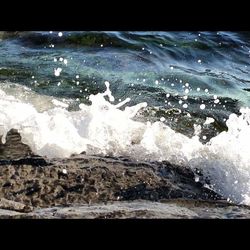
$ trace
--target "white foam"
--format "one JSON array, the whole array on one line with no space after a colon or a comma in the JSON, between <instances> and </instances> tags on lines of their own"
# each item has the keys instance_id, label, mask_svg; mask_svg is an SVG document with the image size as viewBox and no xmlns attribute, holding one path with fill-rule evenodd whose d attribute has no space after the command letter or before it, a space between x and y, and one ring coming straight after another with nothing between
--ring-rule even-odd
<instances>
[{"instance_id":1,"label":"white foam","mask_svg":"<svg viewBox=\"0 0 250 250\"><path fill-rule=\"evenodd\" d=\"M185 165L193 169L200 168L211 181L211 188L233 201L250 204L250 156L249 152L250 144L250 108L241 108L241 115L231 114L227 122L228 130L211 139L207 144L202 144L199 140L201 129L196 125L193 138L189 138L173 130L161 121L144 123L133 120L139 110L147 106L145 102L120 110L119 108L131 100L127 99L117 104L113 104L105 99L106 95L110 101L115 101L109 88L109 83L106 83L107 90L103 93L89 96L92 105L79 104L80 111L68 111L64 101L42 96L43 101L37 102L39 94L34 98L27 99L27 95L21 95L21 90L18 97L5 90L0 90L0 134L4 136L12 128L18 129L22 137L23 142L29 145L34 152L43 156L52 157L68 157L72 154L84 151L88 154L118 155L127 156L139 160L155 160L159 161L166 160L172 163ZM25 89L32 96L32 92ZM5 141L5 136L1 139Z\"/></svg>"},{"instance_id":2,"label":"white foam","mask_svg":"<svg viewBox=\"0 0 250 250\"><path fill-rule=\"evenodd\" d=\"M203 109L201 110L205 109L205 104L201 104L200 107L200 109Z\"/></svg>"},{"instance_id":3,"label":"white foam","mask_svg":"<svg viewBox=\"0 0 250 250\"><path fill-rule=\"evenodd\" d=\"M205 122L204 125L207 125L213 123L215 121L214 118L210 117L207 117Z\"/></svg>"},{"instance_id":4,"label":"white foam","mask_svg":"<svg viewBox=\"0 0 250 250\"><path fill-rule=\"evenodd\" d=\"M63 68L57 68L55 69L54 70L54 75L56 76L60 76L62 69Z\"/></svg>"},{"instance_id":5,"label":"white foam","mask_svg":"<svg viewBox=\"0 0 250 250\"><path fill-rule=\"evenodd\" d=\"M69 107L69 105L55 99L54 100L53 98L52 103L56 106L67 108Z\"/></svg>"}]
</instances>

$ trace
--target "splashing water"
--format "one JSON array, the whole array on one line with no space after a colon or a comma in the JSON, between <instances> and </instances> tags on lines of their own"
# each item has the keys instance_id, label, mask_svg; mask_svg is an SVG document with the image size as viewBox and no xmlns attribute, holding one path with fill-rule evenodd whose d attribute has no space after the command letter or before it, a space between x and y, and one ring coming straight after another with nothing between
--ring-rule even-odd
<instances>
[{"instance_id":1,"label":"splashing water","mask_svg":"<svg viewBox=\"0 0 250 250\"><path fill-rule=\"evenodd\" d=\"M128 98L117 104L111 104L115 100L109 88L109 82L105 82L106 92L88 96L92 105L79 104L79 111L68 111L66 103L52 98L47 110L41 111L37 102L37 94L31 93L36 96L28 102L21 95L17 98L0 89L0 133L3 137L1 142L5 144L5 136L12 127L20 132L23 142L29 145L34 152L43 156L52 157L68 157L72 154L78 154L84 151L88 154L95 154L121 156L126 156L138 160L154 160L161 161L166 160L174 164L179 164L202 170L205 177L209 177L211 188L233 201L240 203L250 204L250 156L249 152L250 140L250 108L244 108L240 109L241 115L231 114L227 121L228 131L225 131L214 137L207 144L202 144L199 140L200 129L196 126L194 135L191 139L173 130L161 121L153 122L140 122L133 119L140 110L146 107L148 103L140 103L131 107L126 106L124 110L119 109L131 100ZM109 101L104 98L108 97Z\"/></svg>"}]
</instances>

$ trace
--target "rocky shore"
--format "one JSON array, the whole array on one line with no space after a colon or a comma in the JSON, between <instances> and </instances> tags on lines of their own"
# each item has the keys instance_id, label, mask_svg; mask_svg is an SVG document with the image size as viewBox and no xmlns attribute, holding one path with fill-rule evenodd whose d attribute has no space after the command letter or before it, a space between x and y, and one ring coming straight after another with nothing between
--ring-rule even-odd
<instances>
[{"instance_id":1,"label":"rocky shore","mask_svg":"<svg viewBox=\"0 0 250 250\"><path fill-rule=\"evenodd\" d=\"M126 158L90 156L84 154L76 155L66 159L47 159L33 154L27 145L22 144L20 135L15 130L11 130L7 136L5 144L0 144L0 218L250 218L250 207L232 204L225 201L220 195L205 187L199 182L195 181L194 173L188 168L171 164L167 162L139 162Z\"/></svg>"}]
</instances>

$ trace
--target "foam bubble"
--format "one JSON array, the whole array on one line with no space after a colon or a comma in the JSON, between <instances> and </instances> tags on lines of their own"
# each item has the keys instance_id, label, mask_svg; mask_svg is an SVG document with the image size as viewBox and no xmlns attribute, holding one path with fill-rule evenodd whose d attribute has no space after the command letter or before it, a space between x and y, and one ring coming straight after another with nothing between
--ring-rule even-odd
<instances>
[{"instance_id":1,"label":"foam bubble","mask_svg":"<svg viewBox=\"0 0 250 250\"><path fill-rule=\"evenodd\" d=\"M203 109L201 110L205 109L205 104L201 104L200 107L200 109Z\"/></svg>"},{"instance_id":2,"label":"foam bubble","mask_svg":"<svg viewBox=\"0 0 250 250\"><path fill-rule=\"evenodd\" d=\"M58 69L54 69L54 75L56 76L60 76L60 74L62 70L62 68L56 68Z\"/></svg>"}]
</instances>

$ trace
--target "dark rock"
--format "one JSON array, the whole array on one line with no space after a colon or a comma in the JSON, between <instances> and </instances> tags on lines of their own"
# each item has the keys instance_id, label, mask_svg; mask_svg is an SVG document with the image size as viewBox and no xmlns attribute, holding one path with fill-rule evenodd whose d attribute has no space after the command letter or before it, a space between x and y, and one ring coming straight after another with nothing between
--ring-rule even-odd
<instances>
[{"instance_id":1,"label":"dark rock","mask_svg":"<svg viewBox=\"0 0 250 250\"><path fill-rule=\"evenodd\" d=\"M19 218L23 217L28 218L46 218L47 214L31 213L28 215L23 215L24 207L33 207L37 209L44 208L50 208L55 206L72 207L78 207L88 203L89 207L104 203L132 201L144 200L145 203L152 201L157 202L162 201L166 202L175 199L185 200L185 205L179 204L172 204L169 208L172 212L166 214L153 211L149 212L145 209L138 211L133 211L125 212L119 208L106 213L93 212L93 214L83 212L86 208L77 209L77 213L61 212L59 216L48 215L48 218L72 218L74 217L115 218L119 217L124 218L138 217L147 218L158 216L181 217L180 213L173 215L172 207L184 206L179 209L187 212L187 218L191 213L193 217L198 216L192 211L187 210L188 201L196 202L209 201L218 201L225 211L229 204L222 203L223 197L209 189L205 187L199 182L195 182L195 176L193 172L189 167L174 165L167 162L139 162L125 157L91 156L85 154L75 155L65 159L59 159L55 158L49 160L33 154L27 145L22 143L20 135L14 129L8 133L6 144L1 144L2 149L9 158L0 160L0 197L4 202L0 203L0 210L5 208L6 212L2 212L3 217ZM7 210L22 211L22 213L6 213ZM235 214L230 210L228 217L234 217ZM15 142L12 148L10 144ZM198 173L201 177L202 180L202 173ZM4 201L8 200L8 204Z\"/></svg>"},{"instance_id":2,"label":"dark rock","mask_svg":"<svg viewBox=\"0 0 250 250\"><path fill-rule=\"evenodd\" d=\"M79 155L66 159L52 159L48 162L41 158L31 157L17 160L1 161L0 174L0 196L9 200L17 201L29 205L41 207L50 207L56 205L64 205L77 204L96 203L105 201L128 200L135 200L140 199L158 201L162 199L184 198L189 199L201 199L205 200L216 199L223 199L219 195L204 187L199 183L195 182L193 172L188 168L172 165L166 162L134 162L131 160L120 158ZM67 174L60 175L65 168ZM43 165L43 167L38 166Z\"/></svg>"},{"instance_id":3,"label":"dark rock","mask_svg":"<svg viewBox=\"0 0 250 250\"><path fill-rule=\"evenodd\" d=\"M6 143L3 144L1 138L2 140L2 136L0 136L0 159L4 159L6 160L13 159L17 159L27 157L33 155L33 154L29 146L23 143L21 140L22 139L20 135L17 130L13 129L12 129L7 133L6 138Z\"/></svg>"},{"instance_id":4,"label":"dark rock","mask_svg":"<svg viewBox=\"0 0 250 250\"><path fill-rule=\"evenodd\" d=\"M250 92L250 88L244 88L243 90Z\"/></svg>"},{"instance_id":5,"label":"dark rock","mask_svg":"<svg viewBox=\"0 0 250 250\"><path fill-rule=\"evenodd\" d=\"M46 160L41 157L32 157L28 158L24 158L16 160L0 160L0 166L3 165L23 165L40 166L46 166L51 164L46 161Z\"/></svg>"}]
</instances>

